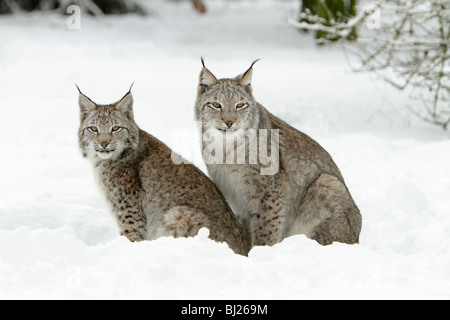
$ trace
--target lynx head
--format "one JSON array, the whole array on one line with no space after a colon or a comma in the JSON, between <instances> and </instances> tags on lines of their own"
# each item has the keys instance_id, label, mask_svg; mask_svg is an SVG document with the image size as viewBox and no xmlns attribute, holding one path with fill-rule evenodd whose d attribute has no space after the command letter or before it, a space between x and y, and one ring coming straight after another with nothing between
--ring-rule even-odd
<instances>
[{"instance_id":1,"label":"lynx head","mask_svg":"<svg viewBox=\"0 0 450 320\"><path fill-rule=\"evenodd\" d=\"M100 105L96 103L79 91L80 120L81 120L79 131L79 142L83 155L96 160L117 160L126 149L137 149L139 142L139 130L133 118L133 99L130 91L121 99L117 102L109 105Z\"/></svg>"},{"instance_id":2,"label":"lynx head","mask_svg":"<svg viewBox=\"0 0 450 320\"><path fill-rule=\"evenodd\" d=\"M202 58L203 67L200 73L197 99L195 108L196 120L201 121L203 131L214 129L218 130L224 133L231 133L237 130L256 129L259 121L259 110L255 99L252 94L251 79L252 81L252 67L258 60L254 61L248 70L234 78L217 79L206 67Z\"/></svg>"}]
</instances>

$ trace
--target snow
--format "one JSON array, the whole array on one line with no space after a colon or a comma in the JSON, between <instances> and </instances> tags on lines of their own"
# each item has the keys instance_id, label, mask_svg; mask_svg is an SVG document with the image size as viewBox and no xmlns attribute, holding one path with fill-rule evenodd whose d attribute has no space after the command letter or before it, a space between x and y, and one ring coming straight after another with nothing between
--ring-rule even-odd
<instances>
[{"instance_id":1,"label":"snow","mask_svg":"<svg viewBox=\"0 0 450 320\"><path fill-rule=\"evenodd\" d=\"M162 1L145 2L153 13L145 18L135 16L95 18L82 15L81 30L68 30L65 23L68 16L37 14L0 17L1 154L0 159L0 299L404 299L450 299L450 143L448 133L416 119L405 109L409 96L366 74L350 72L349 57L336 48L316 46L309 36L288 25L287 16L298 7L297 1L214 1L208 2L211 11L203 17L192 11L190 3ZM217 77L232 77L246 70L255 58L263 58L254 67L253 86L256 99L274 113L314 138L328 150L340 168L363 217L363 227L359 245L335 244L323 247L301 235L291 237L272 247L255 247L247 257L235 255L227 246L210 240L206 228L196 238L182 239L165 238L132 244L120 235L94 181L92 165L82 157L77 145L78 112L76 82L84 93L99 103L110 103L122 97L134 80L135 118L140 127L159 138L203 170L193 112L201 54L209 68Z\"/></svg>"}]
</instances>

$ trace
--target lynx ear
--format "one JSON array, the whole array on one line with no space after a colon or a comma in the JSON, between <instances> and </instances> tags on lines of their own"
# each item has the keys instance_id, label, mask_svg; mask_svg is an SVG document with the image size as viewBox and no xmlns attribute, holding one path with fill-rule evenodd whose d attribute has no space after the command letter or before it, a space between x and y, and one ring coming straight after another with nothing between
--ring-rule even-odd
<instances>
[{"instance_id":1,"label":"lynx ear","mask_svg":"<svg viewBox=\"0 0 450 320\"><path fill-rule=\"evenodd\" d=\"M205 66L204 61L202 56L201 60L203 67L200 73L199 80L199 93L203 93L205 92L214 85L217 84L217 79Z\"/></svg>"},{"instance_id":2,"label":"lynx ear","mask_svg":"<svg viewBox=\"0 0 450 320\"><path fill-rule=\"evenodd\" d=\"M75 84L79 92L79 101L80 111L82 115L91 111L95 109L96 105L92 100L82 93L78 86Z\"/></svg>"},{"instance_id":3,"label":"lynx ear","mask_svg":"<svg viewBox=\"0 0 450 320\"><path fill-rule=\"evenodd\" d=\"M238 83L241 86L245 88L251 89L251 85L253 69L252 69L254 64L261 59L258 59L253 62L248 70L242 74L236 77L235 79Z\"/></svg>"},{"instance_id":4,"label":"lynx ear","mask_svg":"<svg viewBox=\"0 0 450 320\"><path fill-rule=\"evenodd\" d=\"M116 107L116 109L120 111L126 115L129 119L132 119L133 117L133 98L131 92L128 92L121 100L117 102Z\"/></svg>"}]
</instances>

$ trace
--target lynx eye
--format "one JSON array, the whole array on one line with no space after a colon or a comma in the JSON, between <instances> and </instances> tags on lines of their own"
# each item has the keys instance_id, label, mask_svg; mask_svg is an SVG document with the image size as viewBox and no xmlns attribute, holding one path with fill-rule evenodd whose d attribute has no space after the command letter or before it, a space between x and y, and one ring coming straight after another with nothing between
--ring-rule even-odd
<instances>
[{"instance_id":1,"label":"lynx eye","mask_svg":"<svg viewBox=\"0 0 450 320\"><path fill-rule=\"evenodd\" d=\"M213 109L220 110L222 107L220 103L215 102L213 103L208 103L207 106Z\"/></svg>"},{"instance_id":2,"label":"lynx eye","mask_svg":"<svg viewBox=\"0 0 450 320\"><path fill-rule=\"evenodd\" d=\"M112 132L119 132L124 128L117 126L113 126L111 129Z\"/></svg>"},{"instance_id":3,"label":"lynx eye","mask_svg":"<svg viewBox=\"0 0 450 320\"><path fill-rule=\"evenodd\" d=\"M236 105L236 109L242 109L248 106L248 104L246 103L240 103Z\"/></svg>"},{"instance_id":4,"label":"lynx eye","mask_svg":"<svg viewBox=\"0 0 450 320\"><path fill-rule=\"evenodd\" d=\"M94 133L98 133L98 128L94 126L89 127L87 128L90 132Z\"/></svg>"}]
</instances>

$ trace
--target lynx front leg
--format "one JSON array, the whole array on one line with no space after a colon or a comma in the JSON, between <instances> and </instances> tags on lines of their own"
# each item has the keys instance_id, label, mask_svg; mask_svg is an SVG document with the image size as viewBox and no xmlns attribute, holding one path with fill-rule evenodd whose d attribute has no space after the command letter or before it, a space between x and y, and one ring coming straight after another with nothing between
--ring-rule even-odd
<instances>
[{"instance_id":1,"label":"lynx front leg","mask_svg":"<svg viewBox=\"0 0 450 320\"><path fill-rule=\"evenodd\" d=\"M147 228L147 218L142 207L142 198L143 190L139 187L140 183L134 170L130 169L126 169L115 164L100 164L96 169L97 176L108 201L117 220L117 223L120 231L120 235L127 237L131 242L145 240L145 236Z\"/></svg>"},{"instance_id":2,"label":"lynx front leg","mask_svg":"<svg viewBox=\"0 0 450 320\"><path fill-rule=\"evenodd\" d=\"M347 189L344 184L335 177L326 174L322 174L310 187L301 205L298 219L295 225L293 234L303 233L323 245L328 245L335 241L352 244L358 243L362 219L359 211Z\"/></svg>"},{"instance_id":3,"label":"lynx front leg","mask_svg":"<svg viewBox=\"0 0 450 320\"><path fill-rule=\"evenodd\" d=\"M121 235L127 237L131 242L145 240L145 237L147 226L146 216L138 204L132 204L127 201L123 200L117 204L113 204L113 208L117 215L119 229Z\"/></svg>"},{"instance_id":4,"label":"lynx front leg","mask_svg":"<svg viewBox=\"0 0 450 320\"><path fill-rule=\"evenodd\" d=\"M280 196L274 192L267 192L261 201L261 205L258 209L253 211L256 213L250 214L253 245L267 245L271 246L279 242L283 239L283 233L285 220L285 216Z\"/></svg>"}]
</instances>

